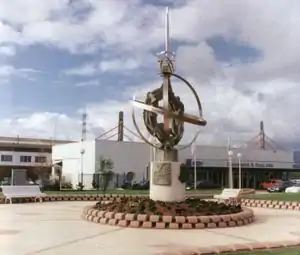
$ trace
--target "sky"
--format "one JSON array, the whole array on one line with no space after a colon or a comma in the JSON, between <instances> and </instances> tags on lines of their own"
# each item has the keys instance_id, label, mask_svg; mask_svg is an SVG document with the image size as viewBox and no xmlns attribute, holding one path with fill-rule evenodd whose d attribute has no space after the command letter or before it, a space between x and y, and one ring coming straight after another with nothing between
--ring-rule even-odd
<instances>
[{"instance_id":1,"label":"sky","mask_svg":"<svg viewBox=\"0 0 300 255\"><path fill-rule=\"evenodd\" d=\"M92 139L117 126L118 111L124 111L126 128L134 131L131 117L132 107L130 101L134 95L142 101L147 93L160 86L162 81L158 73L157 53L164 50L164 14L166 5L170 7L170 47L176 54L176 73L187 79L195 88L200 98L207 125L200 128L199 144L226 145L228 137L237 143L245 143L259 132L259 121L264 121L267 135L278 143L290 148L300 148L299 102L300 96L300 31L298 27L300 20L300 0L266 0L172 0L0 0L0 135L62 139L81 139L81 115L84 110L87 114L87 138ZM196 101L186 86L178 81L172 80L174 91L182 100L188 113L197 114ZM189 141L198 128L187 124L183 142ZM140 110L136 110L139 127L145 132ZM125 131L130 140L137 140L135 136Z\"/></svg>"}]
</instances>

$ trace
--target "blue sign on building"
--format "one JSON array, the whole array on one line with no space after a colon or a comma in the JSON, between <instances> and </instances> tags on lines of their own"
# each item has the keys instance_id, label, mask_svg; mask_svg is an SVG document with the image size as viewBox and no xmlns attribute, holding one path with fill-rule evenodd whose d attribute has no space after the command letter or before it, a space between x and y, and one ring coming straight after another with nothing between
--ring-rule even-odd
<instances>
[{"instance_id":1,"label":"blue sign on building","mask_svg":"<svg viewBox=\"0 0 300 255\"><path fill-rule=\"evenodd\" d=\"M203 165L203 161L201 160L197 160L197 158L195 162L194 159L186 159L186 166L190 167L194 167L196 161L196 166L199 167Z\"/></svg>"}]
</instances>

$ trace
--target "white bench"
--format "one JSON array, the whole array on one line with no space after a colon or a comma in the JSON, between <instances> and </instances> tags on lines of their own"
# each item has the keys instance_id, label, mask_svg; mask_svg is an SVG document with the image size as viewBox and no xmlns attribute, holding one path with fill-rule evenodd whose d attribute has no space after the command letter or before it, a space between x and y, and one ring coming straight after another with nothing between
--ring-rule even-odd
<instances>
[{"instance_id":1,"label":"white bench","mask_svg":"<svg viewBox=\"0 0 300 255\"><path fill-rule=\"evenodd\" d=\"M227 188L223 189L222 193L218 195L214 195L214 199L218 199L216 200L221 201L227 203L232 203L236 204L237 203L242 192L242 189L230 189Z\"/></svg>"},{"instance_id":2,"label":"white bench","mask_svg":"<svg viewBox=\"0 0 300 255\"><path fill-rule=\"evenodd\" d=\"M42 201L42 197L45 196L46 196L46 194L41 192L40 189L41 188L37 185L31 185L17 186L11 185L13 186L7 185L3 185L2 187L1 185L3 195L4 195L5 199L5 203L9 200L12 205L12 198L35 198L35 202L37 202L38 199L41 203Z\"/></svg>"}]
</instances>

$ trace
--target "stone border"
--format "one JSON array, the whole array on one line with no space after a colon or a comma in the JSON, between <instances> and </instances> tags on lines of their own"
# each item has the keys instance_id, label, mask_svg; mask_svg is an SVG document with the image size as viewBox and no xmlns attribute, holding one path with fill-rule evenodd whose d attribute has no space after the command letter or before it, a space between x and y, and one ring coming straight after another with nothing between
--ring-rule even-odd
<instances>
[{"instance_id":1,"label":"stone border","mask_svg":"<svg viewBox=\"0 0 300 255\"><path fill-rule=\"evenodd\" d=\"M285 248L296 246L300 246L300 239L296 239L298 240L289 240L277 242L262 242L252 243L238 244L204 247L195 248L187 250L182 250L171 252L173 251L161 252L155 254L157 255L179 255L177 254L186 255L209 255L226 253L235 252L248 252L259 250L260 251L267 251L272 249ZM251 254L250 252L249 255Z\"/></svg>"},{"instance_id":2,"label":"stone border","mask_svg":"<svg viewBox=\"0 0 300 255\"><path fill-rule=\"evenodd\" d=\"M273 209L284 209L295 210L300 211L300 202L284 201L268 200L250 199L243 198L241 201L242 205L248 207L257 207Z\"/></svg>"},{"instance_id":3,"label":"stone border","mask_svg":"<svg viewBox=\"0 0 300 255\"><path fill-rule=\"evenodd\" d=\"M122 227L143 228L149 229L153 228L158 229L193 229L216 228L220 228L233 227L246 225L255 221L253 210L247 208L243 208L243 211L239 213L225 215L203 216L177 216L173 217L171 216L149 215L142 214L120 213L110 212L93 209L93 206L86 206L83 211L82 218L88 221L94 222L96 223L105 224Z\"/></svg>"},{"instance_id":4,"label":"stone border","mask_svg":"<svg viewBox=\"0 0 300 255\"><path fill-rule=\"evenodd\" d=\"M133 195L118 195L120 194L113 195L115 194L109 195L111 194L105 195L99 195L95 194L87 195L79 195L73 194L75 195L49 195L42 197L42 201L45 202L67 201L109 201L113 198L118 198L126 196L126 197L137 198L141 196ZM35 202L35 198L13 198L13 203L28 203ZM4 195L0 196L0 204L4 204L5 200L5 199ZM214 196L202 196L198 198L205 199L210 199ZM191 197L199 197L197 196L191 195L187 195L186 198Z\"/></svg>"},{"instance_id":5,"label":"stone border","mask_svg":"<svg viewBox=\"0 0 300 255\"><path fill-rule=\"evenodd\" d=\"M98 201L100 198L109 200L110 198L109 196L93 195L56 195L52 196L46 196L42 197L42 201L45 202L65 201ZM35 202L35 198L13 198L13 203L28 203ZM0 196L0 204L4 204L5 200L5 198L4 196Z\"/></svg>"}]
</instances>

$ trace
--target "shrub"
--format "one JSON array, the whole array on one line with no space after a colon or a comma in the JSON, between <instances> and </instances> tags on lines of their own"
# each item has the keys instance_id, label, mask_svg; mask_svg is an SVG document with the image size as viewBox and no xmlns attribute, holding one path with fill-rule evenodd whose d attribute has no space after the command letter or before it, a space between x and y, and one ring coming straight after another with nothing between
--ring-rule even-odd
<instances>
[{"instance_id":1,"label":"shrub","mask_svg":"<svg viewBox=\"0 0 300 255\"><path fill-rule=\"evenodd\" d=\"M77 190L82 191L84 188L84 184L81 182L79 182L76 186Z\"/></svg>"},{"instance_id":2,"label":"shrub","mask_svg":"<svg viewBox=\"0 0 300 255\"><path fill-rule=\"evenodd\" d=\"M64 182L66 183L62 183L61 188L62 189L73 189L73 186L71 182Z\"/></svg>"}]
</instances>

